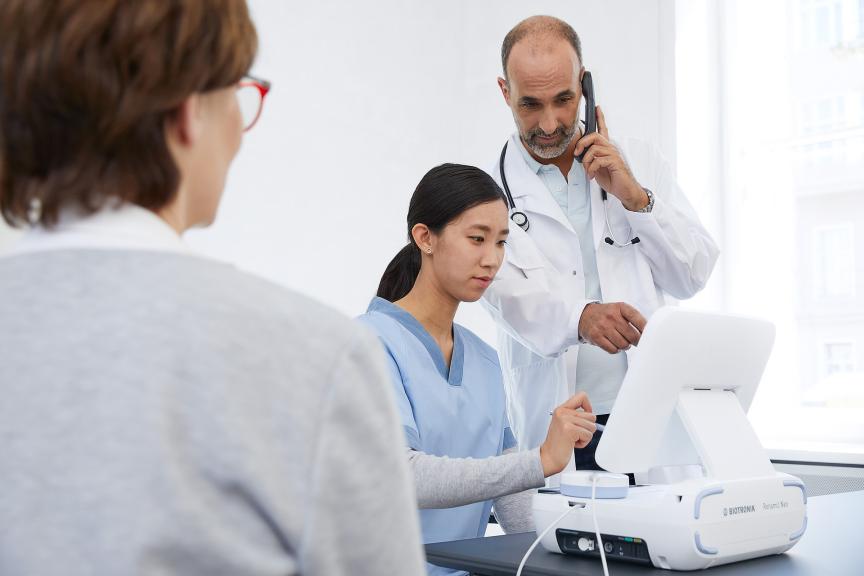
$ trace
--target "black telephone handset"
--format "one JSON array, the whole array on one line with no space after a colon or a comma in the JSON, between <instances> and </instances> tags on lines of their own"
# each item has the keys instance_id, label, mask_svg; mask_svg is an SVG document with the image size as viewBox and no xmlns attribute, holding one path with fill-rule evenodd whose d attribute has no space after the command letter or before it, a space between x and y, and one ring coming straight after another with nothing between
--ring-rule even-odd
<instances>
[{"instance_id":1,"label":"black telephone handset","mask_svg":"<svg viewBox=\"0 0 864 576\"><path fill-rule=\"evenodd\" d=\"M595 102L592 76L589 71L585 71L581 80L582 92L585 102L585 128L583 137L597 130ZM588 148L586 148L582 153L576 156L576 160L581 163L584 156Z\"/></svg>"}]
</instances>

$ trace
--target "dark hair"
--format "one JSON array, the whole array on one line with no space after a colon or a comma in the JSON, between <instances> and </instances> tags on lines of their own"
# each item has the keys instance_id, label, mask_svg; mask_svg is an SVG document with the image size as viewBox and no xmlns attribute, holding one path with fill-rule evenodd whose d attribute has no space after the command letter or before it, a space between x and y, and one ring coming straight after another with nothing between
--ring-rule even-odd
<instances>
[{"instance_id":1,"label":"dark hair","mask_svg":"<svg viewBox=\"0 0 864 576\"><path fill-rule=\"evenodd\" d=\"M31 204L42 208L34 220L48 227L56 223L60 211L69 205L91 214L112 198L154 210L165 207L176 196L180 175L164 136L164 124L188 96L233 85L249 71L257 49L257 36L244 0L1 0L0 5L0 213L13 227L28 222Z\"/></svg>"},{"instance_id":2,"label":"dark hair","mask_svg":"<svg viewBox=\"0 0 864 576\"><path fill-rule=\"evenodd\" d=\"M489 202L506 200L502 190L490 176L479 168L457 164L443 164L432 169L421 179L411 198L407 217L408 237L409 242L389 263L380 281L377 296L393 302L402 298L412 289L421 268L421 254L410 232L416 224L425 224L433 233L440 234L445 226L473 207Z\"/></svg>"},{"instance_id":3,"label":"dark hair","mask_svg":"<svg viewBox=\"0 0 864 576\"><path fill-rule=\"evenodd\" d=\"M568 42L574 50L581 65L582 57L581 42L578 35L572 27L564 21L551 16L532 16L520 22L506 35L502 44L501 53L502 67L505 80L508 79L507 65L511 51L516 43L528 36L556 36Z\"/></svg>"}]
</instances>

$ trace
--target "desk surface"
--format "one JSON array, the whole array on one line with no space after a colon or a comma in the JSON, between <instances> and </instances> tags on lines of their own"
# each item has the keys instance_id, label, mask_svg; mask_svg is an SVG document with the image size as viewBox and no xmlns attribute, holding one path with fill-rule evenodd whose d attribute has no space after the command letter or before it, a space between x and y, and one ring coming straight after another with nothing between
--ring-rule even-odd
<instances>
[{"instance_id":1,"label":"desk surface","mask_svg":"<svg viewBox=\"0 0 864 576\"><path fill-rule=\"evenodd\" d=\"M864 574L864 491L808 498L808 528L800 541L787 553L710 568L709 575L714 576L776 576L844 576ZM488 576L514 575L523 555L537 535L528 533L438 543L426 545L427 560L432 563L451 568L464 570ZM585 559L548 552L538 544L522 571L524 576L586 576L603 575L600 559ZM670 575L670 571L663 570L612 560L608 563L610 575L623 576Z\"/></svg>"}]
</instances>

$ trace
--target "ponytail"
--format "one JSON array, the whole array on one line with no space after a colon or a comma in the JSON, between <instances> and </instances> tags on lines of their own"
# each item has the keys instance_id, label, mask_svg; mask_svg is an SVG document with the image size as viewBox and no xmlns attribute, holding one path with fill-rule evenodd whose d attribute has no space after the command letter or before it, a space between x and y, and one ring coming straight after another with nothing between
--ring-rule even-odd
<instances>
[{"instance_id":1,"label":"ponytail","mask_svg":"<svg viewBox=\"0 0 864 576\"><path fill-rule=\"evenodd\" d=\"M381 278L377 292L377 296L392 302L399 300L409 293L415 282L421 267L421 259L420 250L413 242L409 242L406 246L401 249L388 265Z\"/></svg>"}]
</instances>

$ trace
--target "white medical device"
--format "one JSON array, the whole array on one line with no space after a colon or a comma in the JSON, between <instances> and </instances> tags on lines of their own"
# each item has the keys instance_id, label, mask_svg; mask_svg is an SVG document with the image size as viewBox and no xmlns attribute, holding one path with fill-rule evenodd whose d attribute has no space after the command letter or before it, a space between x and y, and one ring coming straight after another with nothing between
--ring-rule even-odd
<instances>
[{"instance_id":1,"label":"white medical device","mask_svg":"<svg viewBox=\"0 0 864 576\"><path fill-rule=\"evenodd\" d=\"M595 512L605 556L673 570L693 570L783 552L795 545L806 529L806 491L802 480L775 470L746 417L745 410L749 408L773 346L775 327L766 321L663 307L651 317L630 365L595 455L599 465L612 473L636 472L637 486L608 498L581 496L574 486L560 494L536 494L532 506L538 534L560 519L540 541L547 550L590 557L600 556L593 518ZM596 485L603 483L601 472Z\"/></svg>"}]
</instances>

